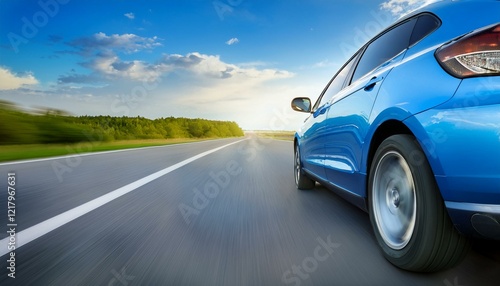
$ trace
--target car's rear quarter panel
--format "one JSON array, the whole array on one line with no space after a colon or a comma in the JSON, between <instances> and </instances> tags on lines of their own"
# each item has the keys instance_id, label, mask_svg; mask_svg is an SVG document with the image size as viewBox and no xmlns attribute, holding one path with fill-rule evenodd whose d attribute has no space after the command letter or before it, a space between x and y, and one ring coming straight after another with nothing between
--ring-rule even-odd
<instances>
[{"instance_id":1,"label":"car's rear quarter panel","mask_svg":"<svg viewBox=\"0 0 500 286\"><path fill-rule=\"evenodd\" d=\"M485 77L462 80L449 75L439 64L434 55L437 48L457 37L500 21L500 1L465 1L450 5L446 5L447 0L441 5L439 4L431 11L441 19L442 23L438 29L408 50L402 63L391 72L383 83L378 95L370 117L371 125L370 131L367 135L369 142L378 127L384 122L392 119L403 121L415 136L424 150L435 175L440 178L449 176L450 172L454 174L469 174L473 177L480 176L484 178L484 184L489 185L497 180L500 169L500 142L497 134L500 130L500 110L498 106L500 87L500 77ZM455 126L457 120L470 118L478 124L483 121L492 129L488 131L470 128L458 132L452 123L435 125L439 112L428 111L438 107L448 109L448 116L455 116ZM446 180L438 179L445 200L450 198L473 199L473 193L467 196L457 195L449 190L450 185L463 185L460 179L453 183L445 183ZM471 104L488 105L496 105L496 107L481 107L481 113L461 108ZM366 144L364 150L364 168L368 168L370 144ZM483 158L499 158L493 163L485 163ZM476 136L475 145L466 143L472 136ZM455 160L464 154L468 158L463 162ZM471 16L471 20L462 18L457 15ZM446 13L442 12L442 7L446 6ZM469 150L473 146L481 150ZM486 152L492 156L485 156Z\"/></svg>"},{"instance_id":2,"label":"car's rear quarter panel","mask_svg":"<svg viewBox=\"0 0 500 286\"><path fill-rule=\"evenodd\" d=\"M453 99L437 107L416 116L428 135L437 132L441 133L440 140L433 140L433 151L444 172L435 175L444 200L449 201L488 204L500 204L500 77L465 78Z\"/></svg>"}]
</instances>

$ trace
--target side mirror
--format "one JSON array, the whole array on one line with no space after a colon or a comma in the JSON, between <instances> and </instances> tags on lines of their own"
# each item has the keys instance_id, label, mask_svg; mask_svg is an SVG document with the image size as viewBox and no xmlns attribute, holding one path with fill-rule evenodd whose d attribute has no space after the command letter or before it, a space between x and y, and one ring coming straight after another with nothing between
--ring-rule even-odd
<instances>
[{"instance_id":1,"label":"side mirror","mask_svg":"<svg viewBox=\"0 0 500 286\"><path fill-rule=\"evenodd\" d=\"M312 106L311 105L311 101L309 98L301 97L297 97L299 98L294 98L291 103L291 106L293 110L300 112L311 113Z\"/></svg>"}]
</instances>

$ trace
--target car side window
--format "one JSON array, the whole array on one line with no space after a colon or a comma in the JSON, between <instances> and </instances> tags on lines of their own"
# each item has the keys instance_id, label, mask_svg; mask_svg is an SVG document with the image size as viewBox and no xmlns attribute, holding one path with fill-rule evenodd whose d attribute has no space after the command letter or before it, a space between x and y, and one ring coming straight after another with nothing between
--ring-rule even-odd
<instances>
[{"instance_id":1,"label":"car side window","mask_svg":"<svg viewBox=\"0 0 500 286\"><path fill-rule=\"evenodd\" d=\"M409 46L411 46L418 42L428 35L432 33L434 31L439 27L441 23L439 19L436 17L430 14L424 14L417 18L418 19L414 29L411 37Z\"/></svg>"},{"instance_id":2,"label":"car side window","mask_svg":"<svg viewBox=\"0 0 500 286\"><path fill-rule=\"evenodd\" d=\"M415 17L393 28L382 35L369 44L360 60L353 77L352 82L360 78L376 68L385 62L391 59L404 50L408 48L412 34L416 21Z\"/></svg>"},{"instance_id":3,"label":"car side window","mask_svg":"<svg viewBox=\"0 0 500 286\"><path fill-rule=\"evenodd\" d=\"M329 84L327 88L323 93L321 98L315 105L313 109L314 110L323 105L331 99L336 94L341 91L347 78L348 77L353 66L357 58L357 54L351 58L351 59L336 75L334 78Z\"/></svg>"}]
</instances>

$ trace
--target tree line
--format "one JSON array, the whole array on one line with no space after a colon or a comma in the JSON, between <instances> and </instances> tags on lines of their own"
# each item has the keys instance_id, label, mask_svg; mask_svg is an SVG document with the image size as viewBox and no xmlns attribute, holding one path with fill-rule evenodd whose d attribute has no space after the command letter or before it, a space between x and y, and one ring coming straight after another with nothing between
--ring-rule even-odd
<instances>
[{"instance_id":1,"label":"tree line","mask_svg":"<svg viewBox=\"0 0 500 286\"><path fill-rule=\"evenodd\" d=\"M0 101L0 144L35 144L58 143L74 143L86 141L105 141L139 139L203 138L219 138L244 136L243 132L236 122L201 119L178 118L170 117L151 120L143 117L82 116L72 116L63 111L57 110L46 110L36 113L30 113L23 111L13 104L5 101Z\"/></svg>"}]
</instances>

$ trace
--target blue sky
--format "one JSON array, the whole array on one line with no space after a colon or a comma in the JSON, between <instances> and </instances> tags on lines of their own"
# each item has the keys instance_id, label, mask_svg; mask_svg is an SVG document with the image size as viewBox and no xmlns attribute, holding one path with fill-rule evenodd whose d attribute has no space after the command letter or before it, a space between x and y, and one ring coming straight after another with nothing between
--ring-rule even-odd
<instances>
[{"instance_id":1,"label":"blue sky","mask_svg":"<svg viewBox=\"0 0 500 286\"><path fill-rule=\"evenodd\" d=\"M330 0L299 1L295 0L266 1L256 0L212 0L146 1L121 0L105 1L50 0L30 1L0 0L0 99L14 102L28 109L40 107L62 109L76 115L142 116L151 119L171 116L235 121L245 129L272 129L295 130L306 115L291 111L289 104L293 97L307 96L315 100L340 65L371 37L407 11L428 1L422 0Z\"/></svg>"}]
</instances>

